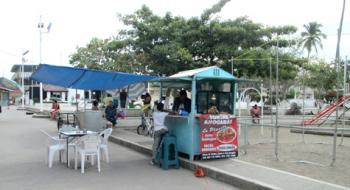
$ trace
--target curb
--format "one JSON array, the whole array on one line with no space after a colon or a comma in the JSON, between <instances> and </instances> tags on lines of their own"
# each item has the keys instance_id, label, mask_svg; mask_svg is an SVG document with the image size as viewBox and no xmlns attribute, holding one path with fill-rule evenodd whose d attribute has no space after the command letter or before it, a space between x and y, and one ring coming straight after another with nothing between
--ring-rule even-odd
<instances>
[{"instance_id":1,"label":"curb","mask_svg":"<svg viewBox=\"0 0 350 190\"><path fill-rule=\"evenodd\" d=\"M334 136L334 132L323 131L319 131L307 129L305 129L304 132L304 134L320 135L327 136ZM302 133L302 130L300 129L291 129L290 132L295 133ZM347 132L343 134L345 138L346 137L350 137L350 133ZM341 132L337 132L337 136L340 137L342 136L342 133Z\"/></svg>"},{"instance_id":2,"label":"curb","mask_svg":"<svg viewBox=\"0 0 350 190\"><path fill-rule=\"evenodd\" d=\"M239 188L246 190L276 190L280 189L280 188L258 181L230 173L224 171L213 167L208 166L202 163L188 160L183 158L179 158L180 166L191 171L195 171L198 166L202 168L207 176L211 178L225 183L233 186ZM112 142L126 147L151 157L152 153L150 148L134 142L118 137L112 135L108 138Z\"/></svg>"}]
</instances>

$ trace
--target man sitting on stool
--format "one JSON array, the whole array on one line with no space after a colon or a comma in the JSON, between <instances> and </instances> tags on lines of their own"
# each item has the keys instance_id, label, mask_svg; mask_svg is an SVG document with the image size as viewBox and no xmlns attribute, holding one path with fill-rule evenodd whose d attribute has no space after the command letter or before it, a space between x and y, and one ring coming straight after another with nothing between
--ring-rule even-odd
<instances>
[{"instance_id":1,"label":"man sitting on stool","mask_svg":"<svg viewBox=\"0 0 350 190\"><path fill-rule=\"evenodd\" d=\"M156 159L157 154L161 141L163 137L168 131L167 127L164 124L165 117L169 114L163 110L164 105L161 102L157 104L157 110L153 113L154 129L154 142L152 148L152 158L151 165L158 164L158 162Z\"/></svg>"},{"instance_id":2,"label":"man sitting on stool","mask_svg":"<svg viewBox=\"0 0 350 190\"><path fill-rule=\"evenodd\" d=\"M252 122L255 123L256 123L255 117L256 119L257 117L258 124L260 120L260 116L261 112L260 114L260 109L257 105L256 103L250 110L250 114L252 118Z\"/></svg>"}]
</instances>

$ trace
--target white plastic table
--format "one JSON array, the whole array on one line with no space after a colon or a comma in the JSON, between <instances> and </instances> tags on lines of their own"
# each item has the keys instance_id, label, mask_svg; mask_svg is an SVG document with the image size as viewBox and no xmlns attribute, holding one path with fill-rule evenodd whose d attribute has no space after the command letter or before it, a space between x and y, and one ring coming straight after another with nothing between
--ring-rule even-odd
<instances>
[{"instance_id":1,"label":"white plastic table","mask_svg":"<svg viewBox=\"0 0 350 190\"><path fill-rule=\"evenodd\" d=\"M66 138L66 153L67 166L68 168L69 159L68 161L68 157L69 151L68 153L69 148L69 144L74 138L79 137L90 134L97 134L97 132L91 131L79 130L77 131L65 131L59 132L60 136L64 136L62 137ZM71 141L68 140L71 139Z\"/></svg>"}]
</instances>

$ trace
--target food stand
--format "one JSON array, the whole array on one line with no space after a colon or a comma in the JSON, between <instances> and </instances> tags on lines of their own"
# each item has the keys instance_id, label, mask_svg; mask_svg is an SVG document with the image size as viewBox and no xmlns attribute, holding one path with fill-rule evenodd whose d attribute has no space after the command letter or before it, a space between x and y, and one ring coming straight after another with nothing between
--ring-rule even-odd
<instances>
[{"instance_id":1,"label":"food stand","mask_svg":"<svg viewBox=\"0 0 350 190\"><path fill-rule=\"evenodd\" d=\"M236 83L237 81L236 77L216 66L186 71L164 78L156 80L159 85L161 98L165 91L172 89L179 90L184 89L190 92L191 106L191 112L186 116L175 114L169 114L165 119L165 124L168 128L170 134L177 136L177 149L179 153L187 156L190 160L199 159L208 159L233 157L238 155L237 140L237 122L235 116Z\"/></svg>"}]
</instances>

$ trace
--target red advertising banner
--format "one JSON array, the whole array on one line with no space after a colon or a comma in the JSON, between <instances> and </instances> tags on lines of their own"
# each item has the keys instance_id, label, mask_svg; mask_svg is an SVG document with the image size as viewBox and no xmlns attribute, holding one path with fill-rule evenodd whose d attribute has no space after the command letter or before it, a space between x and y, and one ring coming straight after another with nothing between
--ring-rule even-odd
<instances>
[{"instance_id":1,"label":"red advertising banner","mask_svg":"<svg viewBox=\"0 0 350 190\"><path fill-rule=\"evenodd\" d=\"M202 159L210 159L223 158L234 157L238 156L238 142L237 121L235 117L236 116L224 114L214 115L209 114L205 114L200 116L200 147L201 151Z\"/></svg>"}]
</instances>

